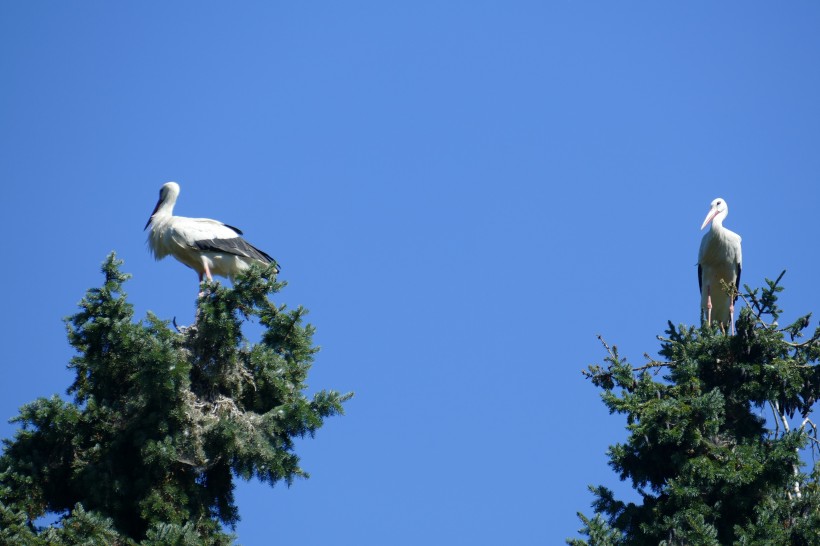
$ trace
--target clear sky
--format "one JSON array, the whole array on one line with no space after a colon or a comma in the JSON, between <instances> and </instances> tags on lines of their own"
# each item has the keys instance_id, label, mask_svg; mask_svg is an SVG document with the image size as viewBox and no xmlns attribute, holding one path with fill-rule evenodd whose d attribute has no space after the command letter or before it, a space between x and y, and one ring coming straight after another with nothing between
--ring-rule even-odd
<instances>
[{"instance_id":1,"label":"clear sky","mask_svg":"<svg viewBox=\"0 0 820 546\"><path fill-rule=\"evenodd\" d=\"M297 446L310 479L274 488L241 482L236 493L242 519L236 530L243 545L559 544L580 527L575 511L590 513L588 483L624 489L606 463L606 447L625 436L623 418L609 415L580 370L605 356L595 336L600 333L636 364L655 352L667 321L696 323L699 303L695 266L702 222L712 199L723 196L731 208L725 226L743 235L744 282L758 287L785 268L784 321L820 308L817 290L820 165L820 2L427 2L11 2L0 3L0 167L4 228L0 438L14 434L5 420L38 396L62 395L72 379L63 317L72 314L85 291L102 283L98 265L114 249L134 278L125 286L139 318L149 310L182 323L193 318L197 275L170 258L156 264L147 250L143 228L163 183L174 179L182 188L176 214L216 218L243 229L249 241L278 259L289 284L278 301L309 307L321 348L309 380L311 389L355 390L344 417L331 418L316 436Z\"/></svg>"}]
</instances>

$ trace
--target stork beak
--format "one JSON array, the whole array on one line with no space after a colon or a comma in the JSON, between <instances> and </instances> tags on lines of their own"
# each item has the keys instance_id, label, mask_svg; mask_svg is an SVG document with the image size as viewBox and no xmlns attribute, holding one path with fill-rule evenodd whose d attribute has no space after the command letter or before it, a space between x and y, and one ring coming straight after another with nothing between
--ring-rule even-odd
<instances>
[{"instance_id":1,"label":"stork beak","mask_svg":"<svg viewBox=\"0 0 820 546\"><path fill-rule=\"evenodd\" d=\"M145 231L150 224L154 214L158 211L162 202L162 199L159 199L144 228Z\"/></svg>"},{"instance_id":2,"label":"stork beak","mask_svg":"<svg viewBox=\"0 0 820 546\"><path fill-rule=\"evenodd\" d=\"M706 217L700 229L704 229L714 218L718 213L718 208L716 207L712 207Z\"/></svg>"}]
</instances>

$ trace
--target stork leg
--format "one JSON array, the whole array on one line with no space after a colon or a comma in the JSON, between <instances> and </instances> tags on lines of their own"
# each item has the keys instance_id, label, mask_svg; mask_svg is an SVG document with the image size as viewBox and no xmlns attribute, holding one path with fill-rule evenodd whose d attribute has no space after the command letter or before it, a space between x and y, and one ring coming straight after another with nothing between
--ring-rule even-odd
<instances>
[{"instance_id":1,"label":"stork leg","mask_svg":"<svg viewBox=\"0 0 820 546\"><path fill-rule=\"evenodd\" d=\"M205 258L203 256L202 260L204 271L205 276L207 276L209 282L212 282L213 280L208 264ZM202 274L200 274L200 282L202 279Z\"/></svg>"},{"instance_id":2,"label":"stork leg","mask_svg":"<svg viewBox=\"0 0 820 546\"><path fill-rule=\"evenodd\" d=\"M208 277L207 278L209 282L214 282L207 262L203 256L202 260L203 270L204 271L198 272L199 284L201 285L204 277ZM204 292L200 291L198 295L200 298Z\"/></svg>"},{"instance_id":3,"label":"stork leg","mask_svg":"<svg viewBox=\"0 0 820 546\"><path fill-rule=\"evenodd\" d=\"M711 325L711 312L712 308L711 295L710 285L707 285L707 324Z\"/></svg>"},{"instance_id":4,"label":"stork leg","mask_svg":"<svg viewBox=\"0 0 820 546\"><path fill-rule=\"evenodd\" d=\"M209 282L214 282L207 262L203 257L202 261L203 267L203 271L198 273L199 282L200 286L204 277L208 277L207 278ZM200 291L198 295L200 298L205 292Z\"/></svg>"},{"instance_id":5,"label":"stork leg","mask_svg":"<svg viewBox=\"0 0 820 546\"><path fill-rule=\"evenodd\" d=\"M731 335L735 335L734 320L734 301L730 299L730 305L729 309L730 313L730 327Z\"/></svg>"}]
</instances>

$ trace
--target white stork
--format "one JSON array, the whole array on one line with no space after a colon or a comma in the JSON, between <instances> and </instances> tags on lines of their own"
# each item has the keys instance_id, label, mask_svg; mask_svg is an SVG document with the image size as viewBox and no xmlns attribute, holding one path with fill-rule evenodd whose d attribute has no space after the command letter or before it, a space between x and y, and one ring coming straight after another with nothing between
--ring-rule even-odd
<instances>
[{"instance_id":1,"label":"white stork","mask_svg":"<svg viewBox=\"0 0 820 546\"><path fill-rule=\"evenodd\" d=\"M700 246L698 258L698 277L701 296L701 318L705 312L707 323L711 323L713 316L724 328L728 323L734 335L734 325L733 321L734 305L737 295L728 293L721 288L721 279L730 287L738 291L742 265L741 236L723 227L723 222L728 214L728 206L723 198L716 198L711 203L711 207L701 227L701 231L711 222L711 229L703 236Z\"/></svg>"},{"instance_id":2,"label":"white stork","mask_svg":"<svg viewBox=\"0 0 820 546\"><path fill-rule=\"evenodd\" d=\"M204 275L211 282L213 274L226 277L233 281L236 275L249 268L252 263L267 265L276 262L273 258L250 244L241 237L243 231L213 219L173 216L173 209L180 191L179 185L174 182L168 182L161 187L157 204L144 229L150 228L148 236L148 244L155 258L159 260L170 254L180 262L196 271L201 283ZM278 265L274 272L279 273Z\"/></svg>"}]
</instances>

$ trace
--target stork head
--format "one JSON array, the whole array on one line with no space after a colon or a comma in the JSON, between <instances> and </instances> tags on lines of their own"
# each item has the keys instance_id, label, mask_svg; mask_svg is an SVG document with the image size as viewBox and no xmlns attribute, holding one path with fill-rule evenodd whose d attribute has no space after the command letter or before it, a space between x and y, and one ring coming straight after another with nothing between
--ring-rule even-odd
<instances>
[{"instance_id":1,"label":"stork head","mask_svg":"<svg viewBox=\"0 0 820 546\"><path fill-rule=\"evenodd\" d=\"M719 197L713 200L711 203L710 209L701 227L701 231L703 229L711 222L721 225L728 214L728 206L725 200Z\"/></svg>"},{"instance_id":2,"label":"stork head","mask_svg":"<svg viewBox=\"0 0 820 546\"><path fill-rule=\"evenodd\" d=\"M161 209L169 215L171 214L175 203L180 191L179 185L175 182L166 182L160 189L159 194L159 198L154 209L145 226L144 231L150 224L152 219Z\"/></svg>"}]
</instances>

